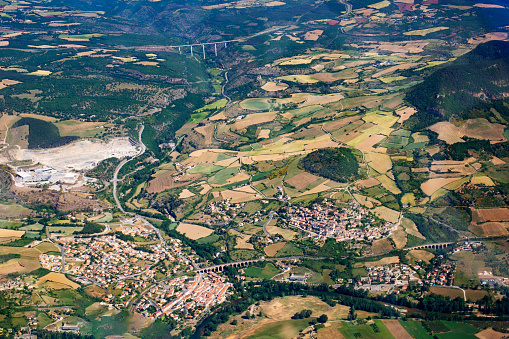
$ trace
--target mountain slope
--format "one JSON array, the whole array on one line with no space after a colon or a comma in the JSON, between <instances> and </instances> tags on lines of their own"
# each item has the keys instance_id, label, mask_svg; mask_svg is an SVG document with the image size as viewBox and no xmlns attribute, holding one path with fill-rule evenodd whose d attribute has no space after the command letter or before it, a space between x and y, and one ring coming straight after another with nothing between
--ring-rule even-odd
<instances>
[{"instance_id":1,"label":"mountain slope","mask_svg":"<svg viewBox=\"0 0 509 339\"><path fill-rule=\"evenodd\" d=\"M477 117L485 117L494 105L502 116L509 116L509 106L500 103L509 98L509 42L501 41L491 41L478 46L473 50L432 74L421 83L412 88L407 94L406 99L412 104L417 107L421 114L417 115L421 125L428 125L439 120L446 119L453 115L458 115L464 118Z\"/></svg>"}]
</instances>

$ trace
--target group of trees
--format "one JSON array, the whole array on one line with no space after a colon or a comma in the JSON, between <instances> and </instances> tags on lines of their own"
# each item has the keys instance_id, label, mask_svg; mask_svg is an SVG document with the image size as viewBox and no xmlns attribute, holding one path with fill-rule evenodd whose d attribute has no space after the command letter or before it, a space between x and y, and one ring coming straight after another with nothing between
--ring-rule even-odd
<instances>
[{"instance_id":1,"label":"group of trees","mask_svg":"<svg viewBox=\"0 0 509 339\"><path fill-rule=\"evenodd\" d=\"M338 182L346 182L355 179L359 173L359 166L356 158L351 149L342 147L338 148L328 148L320 149L309 154L301 160L300 165L307 171Z\"/></svg>"}]
</instances>

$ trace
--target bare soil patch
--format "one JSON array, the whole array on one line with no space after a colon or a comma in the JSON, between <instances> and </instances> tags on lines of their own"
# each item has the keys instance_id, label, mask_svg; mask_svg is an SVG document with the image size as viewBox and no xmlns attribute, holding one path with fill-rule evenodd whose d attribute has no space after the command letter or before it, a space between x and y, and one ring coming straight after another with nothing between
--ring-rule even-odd
<instances>
[{"instance_id":1,"label":"bare soil patch","mask_svg":"<svg viewBox=\"0 0 509 339\"><path fill-rule=\"evenodd\" d=\"M478 119L470 119L466 121L459 127L449 122L439 122L429 127L429 129L439 134L438 138L445 141L446 143L451 144L458 142L465 142L461 137L466 136L472 138L495 141L504 141L506 140L503 134L505 126L497 123L491 123L485 119L482 118Z\"/></svg>"},{"instance_id":2,"label":"bare soil patch","mask_svg":"<svg viewBox=\"0 0 509 339\"><path fill-rule=\"evenodd\" d=\"M388 239L381 239L373 242L371 249L374 254L378 254L390 251L394 248L393 247L391 243Z\"/></svg>"},{"instance_id":3,"label":"bare soil patch","mask_svg":"<svg viewBox=\"0 0 509 339\"><path fill-rule=\"evenodd\" d=\"M509 209L503 208L493 208L491 209L479 209L478 211L483 221L509 221Z\"/></svg>"},{"instance_id":4,"label":"bare soil patch","mask_svg":"<svg viewBox=\"0 0 509 339\"><path fill-rule=\"evenodd\" d=\"M177 228L176 230L192 240L196 240L207 236L213 233L215 231L214 230L201 226L193 224L185 223L181 222Z\"/></svg>"},{"instance_id":5,"label":"bare soil patch","mask_svg":"<svg viewBox=\"0 0 509 339\"><path fill-rule=\"evenodd\" d=\"M489 328L487 329L475 334L476 337L480 339L500 339L505 338L507 337L507 333L498 332L492 329L493 328Z\"/></svg>"},{"instance_id":6,"label":"bare soil patch","mask_svg":"<svg viewBox=\"0 0 509 339\"><path fill-rule=\"evenodd\" d=\"M276 255L279 250L283 248L286 243L287 242L282 242L278 243L269 245L264 248L264 252L265 252L267 256L272 257Z\"/></svg>"},{"instance_id":7,"label":"bare soil patch","mask_svg":"<svg viewBox=\"0 0 509 339\"><path fill-rule=\"evenodd\" d=\"M408 251L407 258L411 259L413 258L416 260L420 260L418 259L425 261L427 264L434 256L435 255L427 251L418 249Z\"/></svg>"},{"instance_id":8,"label":"bare soil patch","mask_svg":"<svg viewBox=\"0 0 509 339\"><path fill-rule=\"evenodd\" d=\"M307 172L303 172L296 175L290 178L285 180L288 184L300 190L302 190L306 188L306 187L320 179L321 178L317 176Z\"/></svg>"},{"instance_id":9,"label":"bare soil patch","mask_svg":"<svg viewBox=\"0 0 509 339\"><path fill-rule=\"evenodd\" d=\"M363 180L356 182L356 186L360 188L369 188L380 184L380 181L375 178L371 177L371 178Z\"/></svg>"}]
</instances>

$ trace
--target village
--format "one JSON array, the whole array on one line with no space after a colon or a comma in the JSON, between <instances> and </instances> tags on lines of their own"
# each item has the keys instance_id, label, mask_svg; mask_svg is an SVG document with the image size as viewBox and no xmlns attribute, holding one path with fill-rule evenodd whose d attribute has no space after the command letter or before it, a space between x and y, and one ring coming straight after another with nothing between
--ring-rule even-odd
<instances>
[{"instance_id":1,"label":"village","mask_svg":"<svg viewBox=\"0 0 509 339\"><path fill-rule=\"evenodd\" d=\"M369 240L373 240L388 237L397 225L390 222L385 222L377 226L377 220L371 215L367 209L361 207L359 203L355 202L351 203L348 207L341 209L330 202L324 201L324 204L314 204L311 208L298 206L291 206L288 221L290 226L299 229L317 237L322 240L329 238L333 238L337 241L343 241L354 240L358 241Z\"/></svg>"}]
</instances>

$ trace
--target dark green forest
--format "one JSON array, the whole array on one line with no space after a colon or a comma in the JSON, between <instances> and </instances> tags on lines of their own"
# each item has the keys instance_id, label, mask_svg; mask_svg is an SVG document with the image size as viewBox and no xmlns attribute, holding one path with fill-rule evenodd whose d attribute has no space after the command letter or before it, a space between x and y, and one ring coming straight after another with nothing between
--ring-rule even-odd
<instances>
[{"instance_id":1,"label":"dark green forest","mask_svg":"<svg viewBox=\"0 0 509 339\"><path fill-rule=\"evenodd\" d=\"M306 170L314 174L316 174L328 179L334 180L340 182L345 182L353 180L358 177L359 171L359 167L357 159L350 149L346 148L325 148L313 152L309 154L301 160L300 165Z\"/></svg>"}]
</instances>

